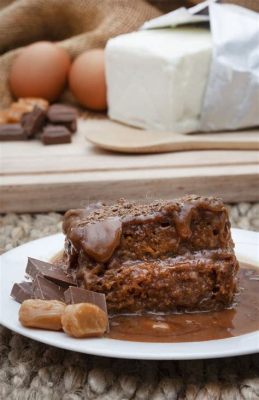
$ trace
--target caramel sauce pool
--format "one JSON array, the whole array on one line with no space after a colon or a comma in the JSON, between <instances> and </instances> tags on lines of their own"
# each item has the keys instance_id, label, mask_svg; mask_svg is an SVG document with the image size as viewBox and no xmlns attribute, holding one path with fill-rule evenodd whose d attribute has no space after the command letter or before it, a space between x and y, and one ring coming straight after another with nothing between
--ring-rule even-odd
<instances>
[{"instance_id":1,"label":"caramel sauce pool","mask_svg":"<svg viewBox=\"0 0 259 400\"><path fill-rule=\"evenodd\" d=\"M110 318L110 332L105 336L114 339L143 342L191 342L221 339L237 336L255 331L259 329L259 269L246 264L241 264L239 275L239 293L236 297L236 303L232 308L219 311L195 313L176 314L166 315L151 314L147 315L125 315L115 316Z\"/></svg>"}]
</instances>

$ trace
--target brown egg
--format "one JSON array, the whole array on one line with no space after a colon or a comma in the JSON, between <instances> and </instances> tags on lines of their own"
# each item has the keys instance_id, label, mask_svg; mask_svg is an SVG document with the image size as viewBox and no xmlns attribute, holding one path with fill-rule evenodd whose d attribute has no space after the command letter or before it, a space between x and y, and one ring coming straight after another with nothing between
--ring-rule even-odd
<instances>
[{"instance_id":1,"label":"brown egg","mask_svg":"<svg viewBox=\"0 0 259 400\"><path fill-rule=\"evenodd\" d=\"M70 89L80 104L92 110L101 111L107 109L107 101L106 88L105 73L104 50L100 49L93 49L83 53L73 62L69 75L69 85Z\"/></svg>"},{"instance_id":2,"label":"brown egg","mask_svg":"<svg viewBox=\"0 0 259 400\"><path fill-rule=\"evenodd\" d=\"M25 48L17 57L12 66L9 79L11 90L15 97L40 97L49 101L53 101L58 98L64 88L70 66L70 59L68 55L64 50L49 42L37 42Z\"/></svg>"}]
</instances>

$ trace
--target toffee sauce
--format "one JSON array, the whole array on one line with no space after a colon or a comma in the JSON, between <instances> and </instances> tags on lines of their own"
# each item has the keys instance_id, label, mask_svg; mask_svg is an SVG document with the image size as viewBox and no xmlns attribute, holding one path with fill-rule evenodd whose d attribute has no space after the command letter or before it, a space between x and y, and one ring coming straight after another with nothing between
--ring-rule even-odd
<instances>
[{"instance_id":1,"label":"toffee sauce","mask_svg":"<svg viewBox=\"0 0 259 400\"><path fill-rule=\"evenodd\" d=\"M219 311L173 314L168 315L158 314L134 315L116 315L110 317L110 330L106 337L114 339L131 341L146 342L190 342L214 340L228 338L241 335L259 330L259 269L247 264L240 264L239 279L239 292L236 296L235 301L232 308L226 309Z\"/></svg>"}]
</instances>

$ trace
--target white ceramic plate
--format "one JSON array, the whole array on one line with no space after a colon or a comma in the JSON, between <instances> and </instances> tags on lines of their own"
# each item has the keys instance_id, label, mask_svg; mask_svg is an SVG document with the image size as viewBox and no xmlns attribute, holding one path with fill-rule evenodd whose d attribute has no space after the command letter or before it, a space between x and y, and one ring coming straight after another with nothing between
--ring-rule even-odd
<instances>
[{"instance_id":1,"label":"white ceramic plate","mask_svg":"<svg viewBox=\"0 0 259 400\"><path fill-rule=\"evenodd\" d=\"M14 283L24 280L24 272L28 256L44 260L48 260L60 250L63 248L64 238L62 234L57 234L25 244L6 253L1 256L0 281L0 296L1 302L0 313L0 320L1 324L18 333L30 338L47 344L66 349L83 353L121 358L136 359L162 360L185 359L200 359L233 356L259 352L259 330L255 332L232 338L202 342L174 343L150 343L123 341L104 338L96 339L74 339L65 335L64 333L22 328L18 320L18 316L19 304L14 301L10 296L10 292ZM236 253L240 261L251 263L255 265L259 268L259 233L242 230L233 229L233 238L236 245Z\"/></svg>"}]
</instances>

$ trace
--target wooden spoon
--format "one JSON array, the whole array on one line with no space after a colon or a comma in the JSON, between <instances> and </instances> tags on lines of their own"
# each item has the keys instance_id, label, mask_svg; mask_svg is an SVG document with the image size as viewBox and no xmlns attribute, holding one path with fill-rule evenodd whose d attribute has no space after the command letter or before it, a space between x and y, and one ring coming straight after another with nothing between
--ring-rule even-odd
<instances>
[{"instance_id":1,"label":"wooden spoon","mask_svg":"<svg viewBox=\"0 0 259 400\"><path fill-rule=\"evenodd\" d=\"M228 132L204 133L186 134L182 134L171 132L163 132L145 131L121 124L108 120L89 120L82 122L81 129L84 131L86 139L100 148L116 152L129 153L151 153L194 150L213 150L217 149L234 150L254 150L259 149L259 129Z\"/></svg>"}]
</instances>

